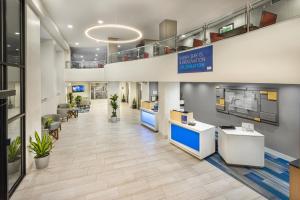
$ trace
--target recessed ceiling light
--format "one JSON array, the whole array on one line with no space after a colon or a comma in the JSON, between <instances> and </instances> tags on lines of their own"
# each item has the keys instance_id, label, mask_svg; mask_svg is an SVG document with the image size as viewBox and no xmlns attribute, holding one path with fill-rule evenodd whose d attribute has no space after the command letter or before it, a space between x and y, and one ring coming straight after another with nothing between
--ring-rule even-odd
<instances>
[{"instance_id":1,"label":"recessed ceiling light","mask_svg":"<svg viewBox=\"0 0 300 200\"><path fill-rule=\"evenodd\" d=\"M15 32L15 35L20 35L20 33L19 32Z\"/></svg>"},{"instance_id":2,"label":"recessed ceiling light","mask_svg":"<svg viewBox=\"0 0 300 200\"><path fill-rule=\"evenodd\" d=\"M128 26L117 24L107 24L105 25L93 26L85 30L85 35L89 38L96 41L96 42L109 43L116 44L120 44L129 43L137 41L141 39L143 35L141 31L135 28ZM102 29L106 29L104 28L111 28L131 31L137 34L138 35L134 38L126 40L106 40L97 38L91 35L90 34L91 31Z\"/></svg>"},{"instance_id":3,"label":"recessed ceiling light","mask_svg":"<svg viewBox=\"0 0 300 200\"><path fill-rule=\"evenodd\" d=\"M7 47L10 48L12 46L9 44L7 44Z\"/></svg>"},{"instance_id":4,"label":"recessed ceiling light","mask_svg":"<svg viewBox=\"0 0 300 200\"><path fill-rule=\"evenodd\" d=\"M116 46L119 48L122 46L120 45Z\"/></svg>"},{"instance_id":5,"label":"recessed ceiling light","mask_svg":"<svg viewBox=\"0 0 300 200\"><path fill-rule=\"evenodd\" d=\"M80 57L83 58L82 54Z\"/></svg>"},{"instance_id":6,"label":"recessed ceiling light","mask_svg":"<svg viewBox=\"0 0 300 200\"><path fill-rule=\"evenodd\" d=\"M70 29L74 28L73 27L73 25L70 24L66 26L69 28Z\"/></svg>"},{"instance_id":7,"label":"recessed ceiling light","mask_svg":"<svg viewBox=\"0 0 300 200\"><path fill-rule=\"evenodd\" d=\"M101 20L98 20L99 25L100 24L101 24L105 23Z\"/></svg>"},{"instance_id":8,"label":"recessed ceiling light","mask_svg":"<svg viewBox=\"0 0 300 200\"><path fill-rule=\"evenodd\" d=\"M187 36L185 35L180 36L183 38L184 38Z\"/></svg>"},{"instance_id":9,"label":"recessed ceiling light","mask_svg":"<svg viewBox=\"0 0 300 200\"><path fill-rule=\"evenodd\" d=\"M74 44L77 46L80 44L77 42Z\"/></svg>"},{"instance_id":10,"label":"recessed ceiling light","mask_svg":"<svg viewBox=\"0 0 300 200\"><path fill-rule=\"evenodd\" d=\"M97 60L97 58L94 58L94 60Z\"/></svg>"},{"instance_id":11,"label":"recessed ceiling light","mask_svg":"<svg viewBox=\"0 0 300 200\"><path fill-rule=\"evenodd\" d=\"M96 48L97 51L101 50L99 49L101 48Z\"/></svg>"},{"instance_id":12,"label":"recessed ceiling light","mask_svg":"<svg viewBox=\"0 0 300 200\"><path fill-rule=\"evenodd\" d=\"M95 54L96 58L98 55L99 54Z\"/></svg>"}]
</instances>

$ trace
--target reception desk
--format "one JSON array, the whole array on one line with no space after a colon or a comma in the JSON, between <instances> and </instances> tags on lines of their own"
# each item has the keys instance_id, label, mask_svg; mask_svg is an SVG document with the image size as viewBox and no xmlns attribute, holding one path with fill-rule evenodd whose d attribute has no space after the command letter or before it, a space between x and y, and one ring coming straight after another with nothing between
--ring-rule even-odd
<instances>
[{"instance_id":1,"label":"reception desk","mask_svg":"<svg viewBox=\"0 0 300 200\"><path fill-rule=\"evenodd\" d=\"M290 163L290 200L299 200L300 198L300 161L299 159Z\"/></svg>"},{"instance_id":2,"label":"reception desk","mask_svg":"<svg viewBox=\"0 0 300 200\"><path fill-rule=\"evenodd\" d=\"M170 132L169 139L170 143L171 143L200 159L203 159L208 156L215 152L215 127L211 125L196 121L195 122L195 127L172 120L170 122Z\"/></svg>"},{"instance_id":3,"label":"reception desk","mask_svg":"<svg viewBox=\"0 0 300 200\"><path fill-rule=\"evenodd\" d=\"M143 108L141 108L140 111L140 118L141 124L149 128L154 131L158 131L158 127L157 112L154 111L149 109Z\"/></svg>"},{"instance_id":4,"label":"reception desk","mask_svg":"<svg viewBox=\"0 0 300 200\"><path fill-rule=\"evenodd\" d=\"M256 131L244 131L241 127L237 127L234 129L222 129L218 128L218 150L220 155L224 160L227 164L238 165L250 166L259 167L264 167L264 136Z\"/></svg>"}]
</instances>

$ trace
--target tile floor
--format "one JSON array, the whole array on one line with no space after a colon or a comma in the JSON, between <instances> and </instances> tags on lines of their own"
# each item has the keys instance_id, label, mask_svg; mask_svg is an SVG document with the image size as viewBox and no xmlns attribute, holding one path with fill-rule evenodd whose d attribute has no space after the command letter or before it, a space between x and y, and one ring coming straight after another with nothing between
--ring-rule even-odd
<instances>
[{"instance_id":1,"label":"tile floor","mask_svg":"<svg viewBox=\"0 0 300 200\"><path fill-rule=\"evenodd\" d=\"M169 144L167 140L139 124L139 112L128 108L127 104L122 104L121 121L115 124L108 123L106 113L107 103L103 100L93 101L90 113L81 113L78 119L72 119L67 123L63 123L63 129L52 153L49 167L44 170L31 170L25 178L13 196L12 200L102 200L110 199L127 200L172 200L176 199L187 200L260 200L265 199L257 193L210 164L206 161L201 161Z\"/></svg>"}]
</instances>

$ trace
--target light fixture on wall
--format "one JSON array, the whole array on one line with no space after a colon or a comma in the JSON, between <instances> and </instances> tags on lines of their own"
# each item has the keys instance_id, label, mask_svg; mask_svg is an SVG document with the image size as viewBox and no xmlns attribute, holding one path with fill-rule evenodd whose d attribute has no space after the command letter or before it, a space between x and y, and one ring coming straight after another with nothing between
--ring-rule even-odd
<instances>
[{"instance_id":1,"label":"light fixture on wall","mask_svg":"<svg viewBox=\"0 0 300 200\"><path fill-rule=\"evenodd\" d=\"M74 44L77 46L80 44L77 42Z\"/></svg>"},{"instance_id":2,"label":"light fixture on wall","mask_svg":"<svg viewBox=\"0 0 300 200\"><path fill-rule=\"evenodd\" d=\"M99 25L100 24L101 24L105 23L101 20L98 20Z\"/></svg>"},{"instance_id":3,"label":"light fixture on wall","mask_svg":"<svg viewBox=\"0 0 300 200\"><path fill-rule=\"evenodd\" d=\"M120 44L131 43L137 41L141 39L143 35L141 31L135 28L128 26L117 24L105 24L107 25L103 25L93 26L87 29L86 28L85 34L87 37L98 42L107 43ZM137 37L131 39L125 40L112 40L106 39L108 40L103 39L100 39L93 36L91 36L90 32L96 30L103 29L101 30L106 29L108 28L112 28L120 30L125 30L133 32L137 34Z\"/></svg>"},{"instance_id":4,"label":"light fixture on wall","mask_svg":"<svg viewBox=\"0 0 300 200\"><path fill-rule=\"evenodd\" d=\"M122 46L120 45L116 46L119 48Z\"/></svg>"},{"instance_id":5,"label":"light fixture on wall","mask_svg":"<svg viewBox=\"0 0 300 200\"><path fill-rule=\"evenodd\" d=\"M66 26L69 28L70 29L74 28L73 27L73 25L70 24Z\"/></svg>"}]
</instances>

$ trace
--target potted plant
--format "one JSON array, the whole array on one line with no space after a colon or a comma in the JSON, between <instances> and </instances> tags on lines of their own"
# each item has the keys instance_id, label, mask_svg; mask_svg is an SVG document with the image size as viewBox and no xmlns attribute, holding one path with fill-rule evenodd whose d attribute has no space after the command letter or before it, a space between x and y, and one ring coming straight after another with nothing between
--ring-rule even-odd
<instances>
[{"instance_id":1,"label":"potted plant","mask_svg":"<svg viewBox=\"0 0 300 200\"><path fill-rule=\"evenodd\" d=\"M10 145L8 147L8 174L10 175L15 173L20 169L21 163L21 156L20 158L21 150L21 140L20 136L19 136L12 140Z\"/></svg>"},{"instance_id":2,"label":"potted plant","mask_svg":"<svg viewBox=\"0 0 300 200\"><path fill-rule=\"evenodd\" d=\"M122 100L123 103L126 102L125 95L123 93Z\"/></svg>"},{"instance_id":3,"label":"potted plant","mask_svg":"<svg viewBox=\"0 0 300 200\"><path fill-rule=\"evenodd\" d=\"M38 133L39 132L35 131L35 140L34 142L30 136L30 143L29 147L30 151L34 153L35 155L34 157L37 170L38 169L42 169L47 167L49 163L50 153L53 147L53 142L51 136L48 134L47 133L42 136L42 138L40 138Z\"/></svg>"},{"instance_id":4,"label":"potted plant","mask_svg":"<svg viewBox=\"0 0 300 200\"><path fill-rule=\"evenodd\" d=\"M78 95L77 97L76 95L75 101L78 108L80 107L82 100L82 96Z\"/></svg>"},{"instance_id":5,"label":"potted plant","mask_svg":"<svg viewBox=\"0 0 300 200\"><path fill-rule=\"evenodd\" d=\"M135 109L137 108L137 103L135 98L133 99L132 108Z\"/></svg>"},{"instance_id":6,"label":"potted plant","mask_svg":"<svg viewBox=\"0 0 300 200\"><path fill-rule=\"evenodd\" d=\"M50 117L48 117L44 123L44 127L47 129L51 127L49 126L53 123L53 119Z\"/></svg>"},{"instance_id":7,"label":"potted plant","mask_svg":"<svg viewBox=\"0 0 300 200\"><path fill-rule=\"evenodd\" d=\"M68 96L69 104L72 104L74 99L73 93L71 92L67 94L69 95Z\"/></svg>"},{"instance_id":8,"label":"potted plant","mask_svg":"<svg viewBox=\"0 0 300 200\"><path fill-rule=\"evenodd\" d=\"M118 121L117 120L117 110L119 106L117 102L118 96L119 95L115 94L114 95L110 97L111 102L110 100L110 102L112 109L111 121L114 122Z\"/></svg>"}]
</instances>

